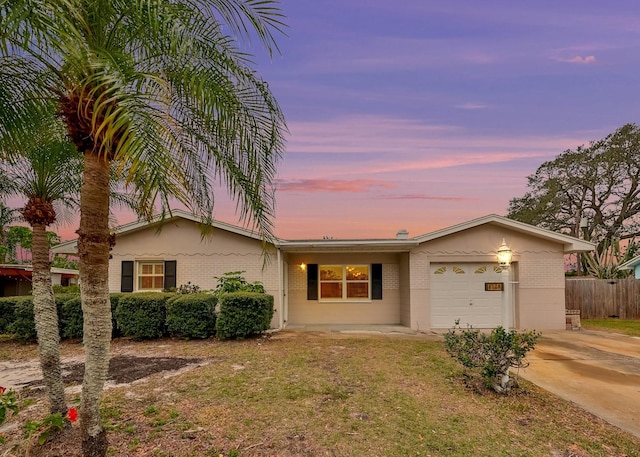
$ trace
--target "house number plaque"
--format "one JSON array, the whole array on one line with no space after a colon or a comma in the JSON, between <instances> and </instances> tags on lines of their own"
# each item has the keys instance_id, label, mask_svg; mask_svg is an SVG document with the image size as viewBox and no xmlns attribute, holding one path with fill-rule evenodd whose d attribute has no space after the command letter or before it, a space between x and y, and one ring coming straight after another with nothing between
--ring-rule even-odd
<instances>
[{"instance_id":1,"label":"house number plaque","mask_svg":"<svg viewBox=\"0 0 640 457\"><path fill-rule=\"evenodd\" d=\"M489 283L485 283L485 291L504 291L504 283L502 282L487 282Z\"/></svg>"}]
</instances>

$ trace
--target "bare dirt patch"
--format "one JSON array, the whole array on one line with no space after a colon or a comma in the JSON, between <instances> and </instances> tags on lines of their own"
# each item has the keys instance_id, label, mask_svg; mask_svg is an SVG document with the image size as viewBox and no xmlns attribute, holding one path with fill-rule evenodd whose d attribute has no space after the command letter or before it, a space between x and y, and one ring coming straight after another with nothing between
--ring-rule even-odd
<instances>
[{"instance_id":1,"label":"bare dirt patch","mask_svg":"<svg viewBox=\"0 0 640 457\"><path fill-rule=\"evenodd\" d=\"M154 374L167 371L175 371L191 365L199 365L203 359L198 358L158 357L139 357L127 355L123 355L114 357L110 359L107 381L117 385L131 383L138 380L143 379ZM72 386L81 384L84 376L84 362L63 364L64 375L63 378L66 386ZM27 382L24 387L34 388L43 387L43 379L38 379L33 381Z\"/></svg>"}]
</instances>

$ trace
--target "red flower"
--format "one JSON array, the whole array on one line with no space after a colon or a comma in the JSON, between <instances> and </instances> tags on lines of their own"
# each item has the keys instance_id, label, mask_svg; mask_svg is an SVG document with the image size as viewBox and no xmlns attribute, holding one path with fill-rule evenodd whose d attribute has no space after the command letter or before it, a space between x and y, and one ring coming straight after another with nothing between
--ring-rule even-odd
<instances>
[{"instance_id":1,"label":"red flower","mask_svg":"<svg viewBox=\"0 0 640 457\"><path fill-rule=\"evenodd\" d=\"M1 386L0 387L0 394L4 394L6 390L6 388Z\"/></svg>"},{"instance_id":2,"label":"red flower","mask_svg":"<svg viewBox=\"0 0 640 457\"><path fill-rule=\"evenodd\" d=\"M67 417L72 423L77 421L78 415L76 408L71 407L68 411Z\"/></svg>"}]
</instances>

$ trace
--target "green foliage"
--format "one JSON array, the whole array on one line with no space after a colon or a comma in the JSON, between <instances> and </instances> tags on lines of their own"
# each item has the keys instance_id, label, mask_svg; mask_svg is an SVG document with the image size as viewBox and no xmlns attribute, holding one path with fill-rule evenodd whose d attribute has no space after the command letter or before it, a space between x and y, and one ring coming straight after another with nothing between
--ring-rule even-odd
<instances>
[{"instance_id":1,"label":"green foliage","mask_svg":"<svg viewBox=\"0 0 640 457\"><path fill-rule=\"evenodd\" d=\"M273 305L274 301L273 296L262 293L250 292L234 292L222 294L219 299L220 308L216 323L216 332L218 337L222 339L240 339L259 334L269 329L274 310Z\"/></svg>"},{"instance_id":2,"label":"green foliage","mask_svg":"<svg viewBox=\"0 0 640 457\"><path fill-rule=\"evenodd\" d=\"M640 188L640 127L634 124L626 124L604 138L562 153L553 160L543 163L528 179L528 190L524 196L512 199L509 204L508 217L538 226L594 241L600 245L604 241L614 238L625 239L632 237L640 230L640 205L635 204Z\"/></svg>"},{"instance_id":3,"label":"green foliage","mask_svg":"<svg viewBox=\"0 0 640 457\"><path fill-rule=\"evenodd\" d=\"M177 294L195 294L200 293L200 288L198 285L192 284L189 282L185 284L180 285L176 291Z\"/></svg>"},{"instance_id":4,"label":"green foliage","mask_svg":"<svg viewBox=\"0 0 640 457\"><path fill-rule=\"evenodd\" d=\"M590 275L600 279L617 279L629 277L633 270L623 270L619 268L621 264L635 257L639 246L634 242L630 242L625 250L621 249L620 240L614 238L603 240L595 253L584 253L582 257L585 263L587 273Z\"/></svg>"},{"instance_id":5,"label":"green foliage","mask_svg":"<svg viewBox=\"0 0 640 457\"><path fill-rule=\"evenodd\" d=\"M18 299L17 297L2 297L0 300L0 334L7 333L9 325L15 320L15 306Z\"/></svg>"},{"instance_id":6,"label":"green foliage","mask_svg":"<svg viewBox=\"0 0 640 457\"><path fill-rule=\"evenodd\" d=\"M17 399L16 400L15 392L11 389L6 389L0 385L0 426L5 422L7 418L9 413L17 414L18 410Z\"/></svg>"},{"instance_id":7,"label":"green foliage","mask_svg":"<svg viewBox=\"0 0 640 457\"><path fill-rule=\"evenodd\" d=\"M26 259L30 259L30 252L32 240L32 232L30 228L22 226L10 226L5 234L5 248L4 253L6 257L6 262L14 264L21 263Z\"/></svg>"},{"instance_id":8,"label":"green foliage","mask_svg":"<svg viewBox=\"0 0 640 457\"><path fill-rule=\"evenodd\" d=\"M78 295L80 294L80 290L79 285L75 284L74 284L67 286L56 285L58 284L54 285L53 286L53 290L54 294L74 294Z\"/></svg>"},{"instance_id":9,"label":"green foliage","mask_svg":"<svg viewBox=\"0 0 640 457\"><path fill-rule=\"evenodd\" d=\"M118 327L116 315L116 310L120 300L124 296L128 296L128 293L112 293L109 295L111 307L112 323L112 338L121 337L123 334L120 328Z\"/></svg>"},{"instance_id":10,"label":"green foliage","mask_svg":"<svg viewBox=\"0 0 640 457\"><path fill-rule=\"evenodd\" d=\"M201 338L206 338L215 334L215 325L216 321L215 308L218 299L215 295L199 293L192 294L180 294L170 298L167 301L167 310L166 319L167 329L170 335L188 339Z\"/></svg>"},{"instance_id":11,"label":"green foliage","mask_svg":"<svg viewBox=\"0 0 640 457\"><path fill-rule=\"evenodd\" d=\"M242 275L246 271L235 271L231 272L225 272L221 277L214 276L217 281L217 285L213 293L219 294L231 292L236 292L240 291L261 293L265 293L265 290L262 284L259 282L248 283Z\"/></svg>"},{"instance_id":12,"label":"green foliage","mask_svg":"<svg viewBox=\"0 0 640 457\"><path fill-rule=\"evenodd\" d=\"M35 325L32 297L28 296L22 296L20 297L7 297L2 299L12 301L14 305L14 321L8 325L7 332L13 335L22 342L37 340L37 335Z\"/></svg>"},{"instance_id":13,"label":"green foliage","mask_svg":"<svg viewBox=\"0 0 640 457\"><path fill-rule=\"evenodd\" d=\"M51 267L70 269L78 270L79 268L78 261L74 259L69 259L68 255L63 257L64 256L55 253L51 263Z\"/></svg>"},{"instance_id":14,"label":"green foliage","mask_svg":"<svg viewBox=\"0 0 640 457\"><path fill-rule=\"evenodd\" d=\"M67 338L83 338L83 315L80 296L68 296L56 297L56 301L60 300L64 300L61 309L60 317L62 328L62 337ZM115 311L120 297L125 294L115 293L110 295L110 299L112 318L112 339L121 335L116 323Z\"/></svg>"},{"instance_id":15,"label":"green foliage","mask_svg":"<svg viewBox=\"0 0 640 457\"><path fill-rule=\"evenodd\" d=\"M13 306L13 318L6 328L6 332L13 335L21 341L37 341L37 334L35 324L32 296L17 296L15 297L6 297L0 298L0 308L7 306ZM63 306L66 301L76 296L72 294L54 295L59 321L60 334L63 335L63 325L61 317L63 312Z\"/></svg>"},{"instance_id":16,"label":"green foliage","mask_svg":"<svg viewBox=\"0 0 640 457\"><path fill-rule=\"evenodd\" d=\"M515 330L507 331L501 326L496 328L489 334L473 329L460 329L456 321L456 326L445 335L445 347L448 353L466 368L471 369L480 369L480 373L487 388L492 388L499 393L507 393L515 383L509 374L509 368L521 368L529 366L525 359L527 353L534 348L540 333L533 331L519 332Z\"/></svg>"},{"instance_id":17,"label":"green foliage","mask_svg":"<svg viewBox=\"0 0 640 457\"><path fill-rule=\"evenodd\" d=\"M83 316L80 297L76 296L65 300L62 306L62 310L60 316L63 330L61 335L65 338L83 338Z\"/></svg>"},{"instance_id":18,"label":"green foliage","mask_svg":"<svg viewBox=\"0 0 640 457\"><path fill-rule=\"evenodd\" d=\"M162 337L166 334L166 302L173 295L161 293L137 293L131 294L121 295L116 308L116 316L117 326L125 336L131 336L137 339L150 339Z\"/></svg>"}]
</instances>

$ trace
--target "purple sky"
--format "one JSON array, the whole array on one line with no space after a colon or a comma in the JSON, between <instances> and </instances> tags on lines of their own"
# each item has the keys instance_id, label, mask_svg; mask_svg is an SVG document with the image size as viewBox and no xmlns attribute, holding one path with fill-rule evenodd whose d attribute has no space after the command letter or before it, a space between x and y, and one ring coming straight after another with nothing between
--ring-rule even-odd
<instances>
[{"instance_id":1,"label":"purple sky","mask_svg":"<svg viewBox=\"0 0 640 457\"><path fill-rule=\"evenodd\" d=\"M534 173L539 165L566 150L602 137L628 122L637 123L640 112L640 4L636 0L515 2L511 1L347 0L282 0L289 27L288 38L280 39L282 54L270 62L260 57L258 69L282 103L290 130L287 153L280 167L277 201L276 233L283 238L312 238L331 236L338 238L394 237L397 230L406 227L413 236L490 213L506 214L509 199L524 194L527 175ZM233 223L235 219L223 204L216 216Z\"/></svg>"},{"instance_id":2,"label":"purple sky","mask_svg":"<svg viewBox=\"0 0 640 457\"><path fill-rule=\"evenodd\" d=\"M491 213L506 214L508 201L526 191L526 178L543 162L570 148L602 138L627 122L637 123L640 110L640 3L636 0L601 0L520 2L487 0L401 0L282 0L289 36L279 38L282 54L270 61L256 45L256 70L266 79L282 105L290 131L286 155L280 165L275 234L283 238L393 238L397 230L404 227L414 236ZM218 193L217 219L239 223L223 190ZM117 222L126 223L134 217L121 214Z\"/></svg>"}]
</instances>

